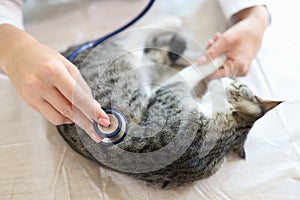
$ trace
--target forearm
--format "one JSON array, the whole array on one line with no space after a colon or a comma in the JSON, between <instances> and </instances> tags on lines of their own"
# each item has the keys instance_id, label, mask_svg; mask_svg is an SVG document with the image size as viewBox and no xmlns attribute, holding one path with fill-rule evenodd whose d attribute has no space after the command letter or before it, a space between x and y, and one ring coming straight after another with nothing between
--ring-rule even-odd
<instances>
[{"instance_id":1,"label":"forearm","mask_svg":"<svg viewBox=\"0 0 300 200\"><path fill-rule=\"evenodd\" d=\"M5 70L9 60L14 56L13 53L15 49L19 48L25 40L25 38L29 38L29 35L22 31L24 29L23 24L23 0L1 0L0 3L0 69Z\"/></svg>"}]
</instances>

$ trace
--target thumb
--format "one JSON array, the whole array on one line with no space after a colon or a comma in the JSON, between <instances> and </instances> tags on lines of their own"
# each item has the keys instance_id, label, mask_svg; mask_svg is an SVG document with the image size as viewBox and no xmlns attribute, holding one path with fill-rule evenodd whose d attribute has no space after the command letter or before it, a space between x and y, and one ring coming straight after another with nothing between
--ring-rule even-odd
<instances>
[{"instance_id":1,"label":"thumb","mask_svg":"<svg viewBox=\"0 0 300 200\"><path fill-rule=\"evenodd\" d=\"M214 59L221 55L226 53L227 51L227 46L225 41L221 37L206 50L205 54L200 57L196 60L198 63L198 64L202 65L210 62Z\"/></svg>"}]
</instances>

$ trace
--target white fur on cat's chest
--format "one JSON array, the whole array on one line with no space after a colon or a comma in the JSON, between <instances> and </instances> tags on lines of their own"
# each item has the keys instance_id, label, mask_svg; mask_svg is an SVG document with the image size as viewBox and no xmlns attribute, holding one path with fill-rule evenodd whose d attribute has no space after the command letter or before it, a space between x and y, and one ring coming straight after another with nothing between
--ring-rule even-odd
<instances>
[{"instance_id":1,"label":"white fur on cat's chest","mask_svg":"<svg viewBox=\"0 0 300 200\"><path fill-rule=\"evenodd\" d=\"M200 112L202 112L205 116L210 117L219 112L223 112L224 110L229 108L233 106L227 101L226 92L226 87L230 87L230 83L234 81L228 78L223 78L219 80L213 80L208 83L207 88L208 86L207 91L203 97L198 101L198 108Z\"/></svg>"}]
</instances>

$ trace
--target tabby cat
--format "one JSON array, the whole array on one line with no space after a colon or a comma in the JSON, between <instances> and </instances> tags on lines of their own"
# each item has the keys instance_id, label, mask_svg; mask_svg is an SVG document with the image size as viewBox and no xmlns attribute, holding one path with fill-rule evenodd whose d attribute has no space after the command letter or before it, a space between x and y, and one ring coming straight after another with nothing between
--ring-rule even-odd
<instances>
[{"instance_id":1,"label":"tabby cat","mask_svg":"<svg viewBox=\"0 0 300 200\"><path fill-rule=\"evenodd\" d=\"M113 109L122 112L128 121L128 133L124 140L118 144L112 145L101 143L96 143L79 127L74 124L62 125L58 126L58 130L68 144L76 151L82 155L94 161L99 165L128 175L158 188L170 188L211 176L219 168L228 152L235 151L240 158L245 159L244 144L248 133L256 121L281 102L265 101L252 94L247 86L236 81L220 80L211 81L205 88L203 95L193 89L197 84L204 83L200 77L196 85L190 85L190 82L178 75L177 71L171 66L176 66L186 48L185 40L179 35L174 33L159 33L158 35L152 36L148 39L143 50L126 51L123 46L116 41L107 41L97 47L83 51L73 61L90 87L96 100L101 103L103 109ZM207 100L212 93L222 97L214 100L210 106L212 111L207 111ZM63 55L68 57L77 46L69 48ZM174 74L167 79L161 77L172 72ZM229 82L223 87L216 87L224 82Z\"/></svg>"}]
</instances>

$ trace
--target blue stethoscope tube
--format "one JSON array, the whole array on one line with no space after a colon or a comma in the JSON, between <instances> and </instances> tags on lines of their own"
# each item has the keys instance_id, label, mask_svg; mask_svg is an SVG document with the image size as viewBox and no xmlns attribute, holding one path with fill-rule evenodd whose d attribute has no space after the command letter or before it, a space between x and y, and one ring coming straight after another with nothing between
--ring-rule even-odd
<instances>
[{"instance_id":1,"label":"blue stethoscope tube","mask_svg":"<svg viewBox=\"0 0 300 200\"><path fill-rule=\"evenodd\" d=\"M110 133L102 133L98 127L98 123L94 121L93 124L94 129L100 136L104 138L101 143L112 144L117 144L121 142L126 136L128 129L128 123L124 115L121 113L117 111L113 110L106 110L106 114L111 114L115 116L118 122L118 124L117 128ZM73 52L67 59L70 61L73 61L75 57L83 51L96 46L100 44L104 41L118 34L126 29L131 26L143 17L149 10L152 6L155 0L149 0L149 2L145 8L134 18L126 24L118 29L100 38L90 42L84 44L75 50Z\"/></svg>"},{"instance_id":2,"label":"blue stethoscope tube","mask_svg":"<svg viewBox=\"0 0 300 200\"><path fill-rule=\"evenodd\" d=\"M98 45L104 41L121 32L131 26L143 17L149 10L152 6L155 0L149 0L149 2L145 8L143 9L141 13L140 13L134 18L126 24L118 29L100 38L93 41L87 43L81 46L75 50L74 51L67 59L71 61L80 53L85 50Z\"/></svg>"}]
</instances>

